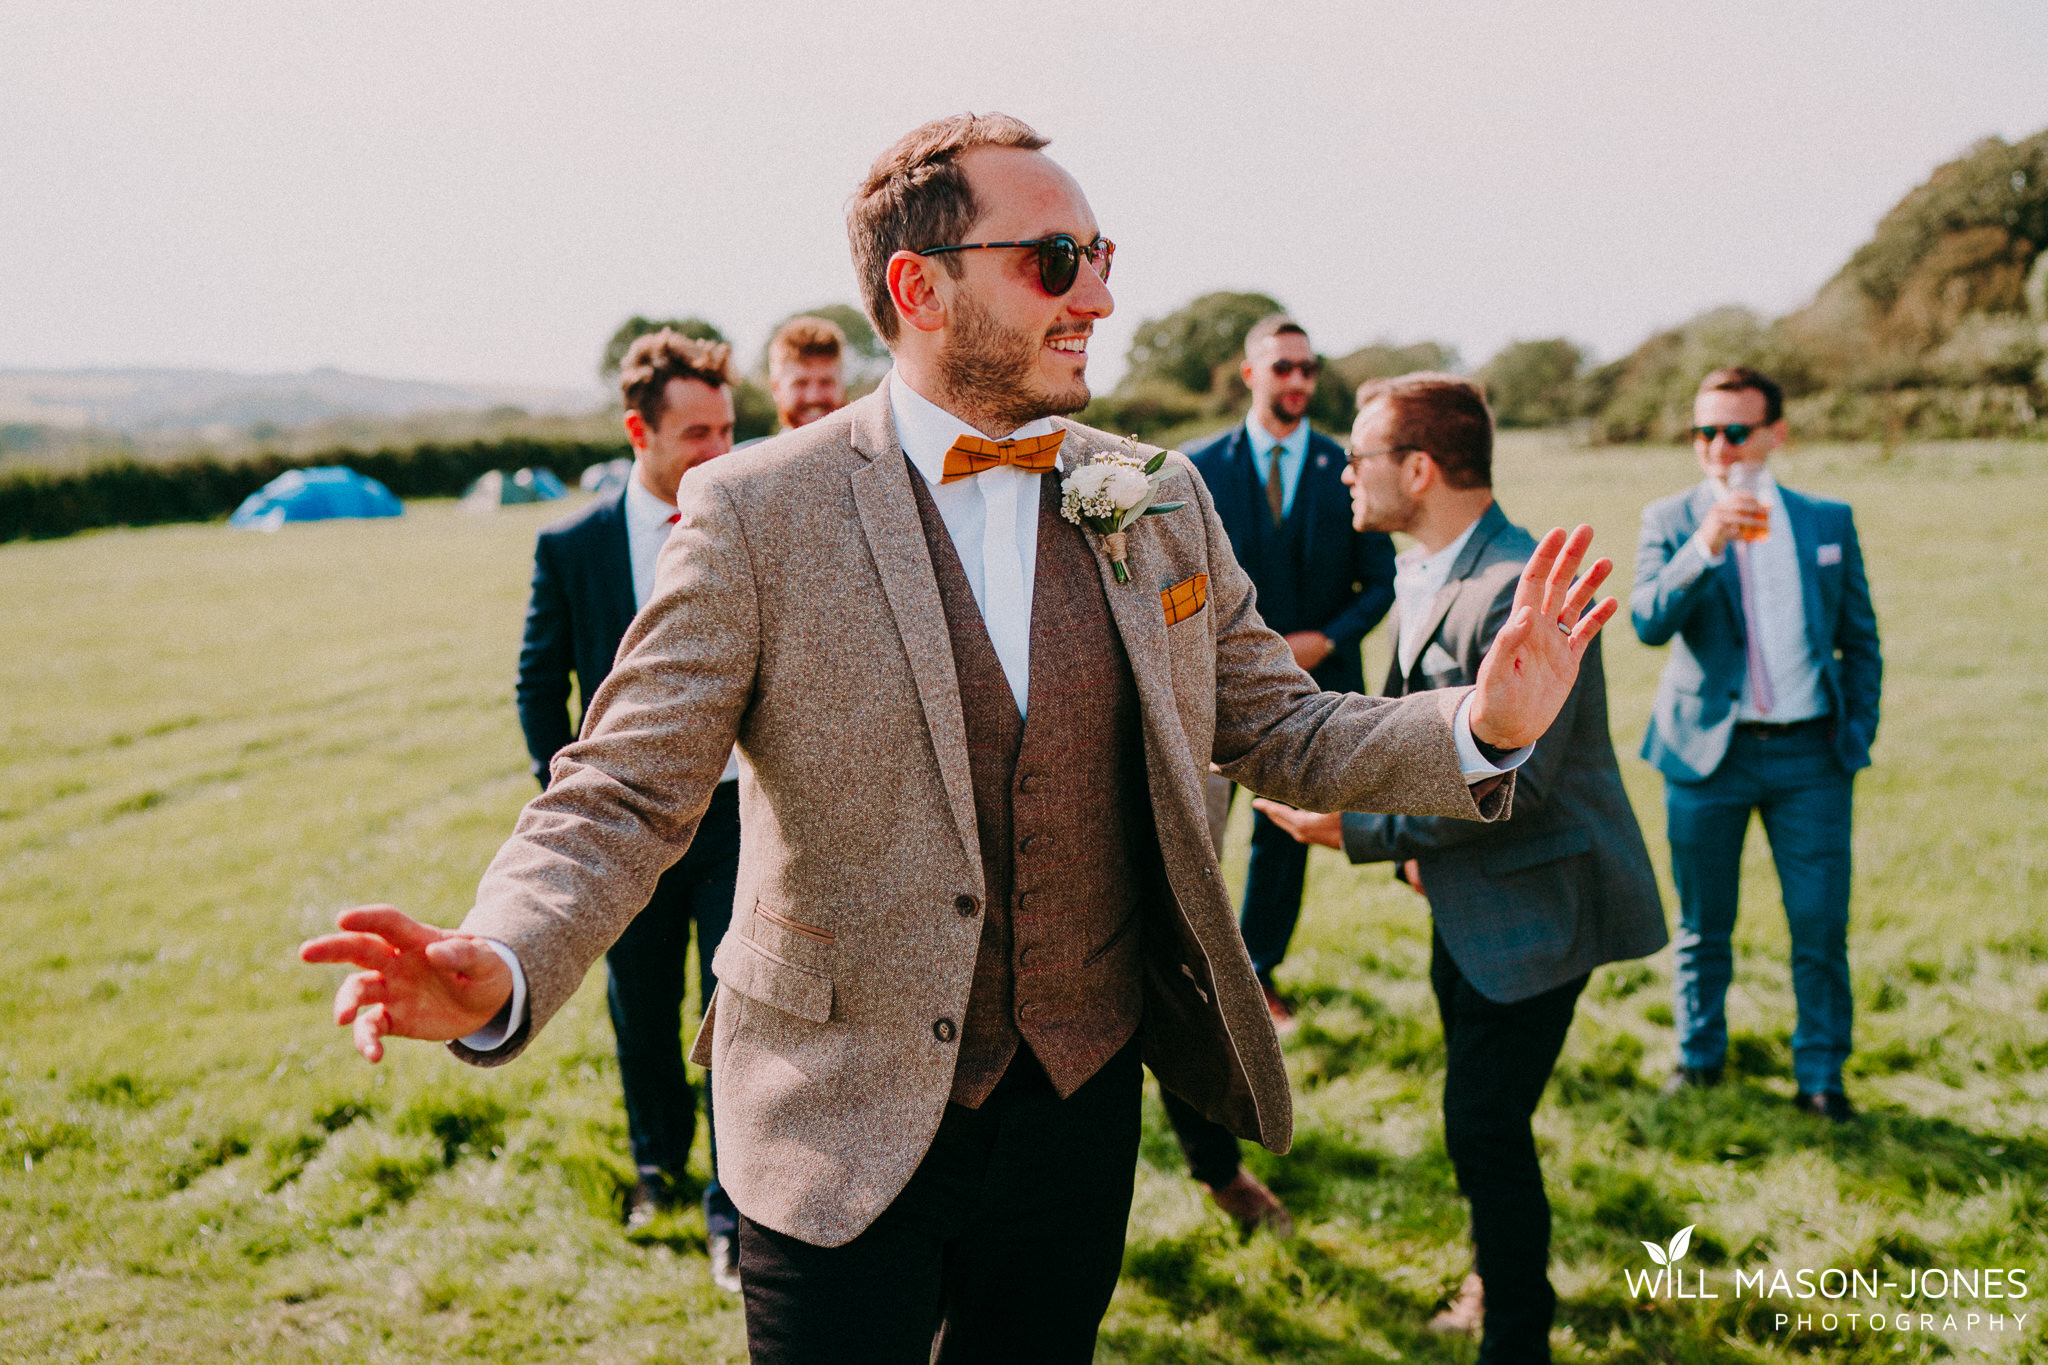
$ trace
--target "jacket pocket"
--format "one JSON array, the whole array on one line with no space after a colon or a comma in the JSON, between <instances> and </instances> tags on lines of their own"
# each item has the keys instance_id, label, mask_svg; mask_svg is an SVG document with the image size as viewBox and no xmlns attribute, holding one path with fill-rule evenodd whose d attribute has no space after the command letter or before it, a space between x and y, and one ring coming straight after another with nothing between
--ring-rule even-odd
<instances>
[{"instance_id":1,"label":"jacket pocket","mask_svg":"<svg viewBox=\"0 0 2048 1365\"><path fill-rule=\"evenodd\" d=\"M1480 868L1486 875L1496 877L1505 876L1547 863L1590 851L1592 847L1592 836L1583 826L1571 826L1523 840L1491 851L1480 858Z\"/></svg>"},{"instance_id":2,"label":"jacket pocket","mask_svg":"<svg viewBox=\"0 0 2048 1365\"><path fill-rule=\"evenodd\" d=\"M728 933L714 957L714 971L720 985L750 999L804 1019L820 1024L830 1022L834 988L830 976L785 960L750 939Z\"/></svg>"},{"instance_id":3,"label":"jacket pocket","mask_svg":"<svg viewBox=\"0 0 2048 1365\"><path fill-rule=\"evenodd\" d=\"M831 931L795 921L774 911L757 901L755 907L755 914L788 932L815 942L830 944L835 941L835 936Z\"/></svg>"}]
</instances>

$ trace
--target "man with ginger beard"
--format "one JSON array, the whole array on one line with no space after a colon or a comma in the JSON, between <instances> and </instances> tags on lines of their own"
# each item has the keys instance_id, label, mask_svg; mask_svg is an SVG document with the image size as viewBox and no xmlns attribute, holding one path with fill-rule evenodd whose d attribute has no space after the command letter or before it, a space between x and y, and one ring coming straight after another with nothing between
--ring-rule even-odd
<instances>
[{"instance_id":1,"label":"man with ginger beard","mask_svg":"<svg viewBox=\"0 0 2048 1365\"><path fill-rule=\"evenodd\" d=\"M878 160L848 206L848 232L869 313L896 362L883 387L828 418L691 473L651 599L548 790L529 805L453 934L381 906L357 908L301 956L362 967L342 984L335 1011L373 1062L391 1034L454 1040L457 1056L484 1066L512 1059L558 1009L661 871L688 847L727 747L741 751L742 856L734 922L717 957L718 993L692 1055L712 1064L722 1179L737 1205L751 1359L766 1362L1088 1361L1120 1267L1140 1126L1141 1059L1203 1113L1278 1150L1291 1142L1291 1100L1277 1042L1223 891L1202 808L1206 765L1289 802L1500 819L1513 790L1509 767L1548 724L1614 601L1591 606L1606 560L1573 582L1591 531L1553 532L1532 562L1523 603L1476 688L1398 702L1319 692L1258 615L1203 486L1184 459L1166 455L1158 514L1129 527L1120 577L1101 535L1061 516L1060 472L1128 450L1124 441L1061 418L1087 402L1086 351L1095 321L1109 314L1112 253L1080 189L1021 121L995 114L944 118L912 131Z\"/></svg>"}]
</instances>

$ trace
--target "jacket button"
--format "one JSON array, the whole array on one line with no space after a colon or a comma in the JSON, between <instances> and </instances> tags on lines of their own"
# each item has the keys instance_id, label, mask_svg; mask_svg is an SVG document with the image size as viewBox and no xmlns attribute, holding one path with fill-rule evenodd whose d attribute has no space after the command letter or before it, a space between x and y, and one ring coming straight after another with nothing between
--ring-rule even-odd
<instances>
[{"instance_id":1,"label":"jacket button","mask_svg":"<svg viewBox=\"0 0 2048 1365\"><path fill-rule=\"evenodd\" d=\"M976 913L979 904L974 896L964 893L957 896L954 902L954 907L961 916L970 917Z\"/></svg>"},{"instance_id":2,"label":"jacket button","mask_svg":"<svg viewBox=\"0 0 2048 1365\"><path fill-rule=\"evenodd\" d=\"M936 1039L942 1043L950 1043L956 1037L956 1026L952 1020L945 1018L941 1018L932 1025L932 1031Z\"/></svg>"}]
</instances>

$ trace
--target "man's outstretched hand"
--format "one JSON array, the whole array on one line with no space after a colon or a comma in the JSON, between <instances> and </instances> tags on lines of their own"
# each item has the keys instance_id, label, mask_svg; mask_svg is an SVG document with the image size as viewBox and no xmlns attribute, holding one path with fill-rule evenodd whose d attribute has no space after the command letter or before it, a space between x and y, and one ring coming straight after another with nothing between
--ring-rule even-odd
<instances>
[{"instance_id":1,"label":"man's outstretched hand","mask_svg":"<svg viewBox=\"0 0 2048 1365\"><path fill-rule=\"evenodd\" d=\"M352 908L338 915L339 932L306 941L299 949L300 960L310 963L346 963L363 969L345 979L335 998L336 1025L352 1026L354 1046L370 1063L381 1061L385 1035L444 1041L464 1037L488 1025L512 998L513 980L509 967L483 939L422 924L387 904Z\"/></svg>"},{"instance_id":2,"label":"man's outstretched hand","mask_svg":"<svg viewBox=\"0 0 2048 1365\"><path fill-rule=\"evenodd\" d=\"M1573 583L1593 536L1591 526L1581 525L1568 535L1556 528L1543 537L1520 578L1508 619L1481 663L1469 715L1472 732L1476 739L1503 749L1518 749L1539 740L1560 711L1576 680L1580 660L1603 625L1619 609L1616 599L1610 596L1588 611L1587 604L1613 567L1611 561L1602 557Z\"/></svg>"}]
</instances>

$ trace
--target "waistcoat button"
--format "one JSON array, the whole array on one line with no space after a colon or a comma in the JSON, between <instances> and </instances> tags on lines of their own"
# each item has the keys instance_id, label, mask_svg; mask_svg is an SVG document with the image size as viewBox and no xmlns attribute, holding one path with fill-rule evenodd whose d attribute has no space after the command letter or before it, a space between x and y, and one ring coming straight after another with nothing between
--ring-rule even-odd
<instances>
[{"instance_id":1,"label":"waistcoat button","mask_svg":"<svg viewBox=\"0 0 2048 1365\"><path fill-rule=\"evenodd\" d=\"M1018 789L1021 793L1032 793L1035 788L1035 779L1029 775L1019 778Z\"/></svg>"},{"instance_id":2,"label":"waistcoat button","mask_svg":"<svg viewBox=\"0 0 2048 1365\"><path fill-rule=\"evenodd\" d=\"M945 1018L941 1018L932 1025L932 1031L936 1039L942 1043L950 1043L956 1037L956 1026L952 1020Z\"/></svg>"},{"instance_id":3,"label":"waistcoat button","mask_svg":"<svg viewBox=\"0 0 2048 1365\"><path fill-rule=\"evenodd\" d=\"M978 910L978 902L974 896L963 893L956 897L954 906L961 916L971 916Z\"/></svg>"}]
</instances>

